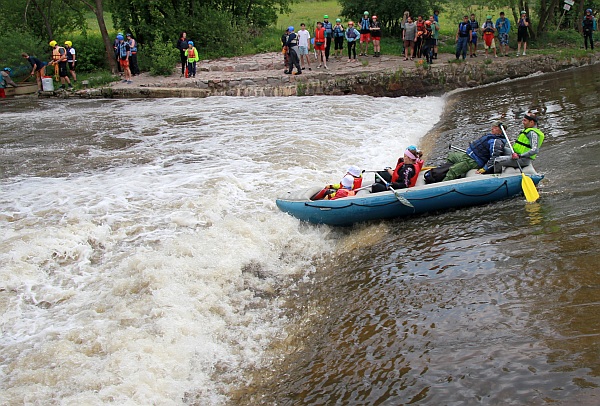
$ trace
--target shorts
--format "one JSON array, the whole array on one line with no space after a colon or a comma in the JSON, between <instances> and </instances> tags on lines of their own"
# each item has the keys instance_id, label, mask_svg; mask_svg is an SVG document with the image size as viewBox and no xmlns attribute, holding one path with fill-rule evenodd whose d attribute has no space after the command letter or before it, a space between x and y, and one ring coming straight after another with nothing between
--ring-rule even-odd
<instances>
[{"instance_id":1,"label":"shorts","mask_svg":"<svg viewBox=\"0 0 600 406\"><path fill-rule=\"evenodd\" d=\"M60 62L58 63L58 67L59 77L67 77L68 75L68 70L67 63L66 61L64 62Z\"/></svg>"},{"instance_id":2,"label":"shorts","mask_svg":"<svg viewBox=\"0 0 600 406\"><path fill-rule=\"evenodd\" d=\"M122 68L129 68L129 60L127 59L119 59L119 63Z\"/></svg>"},{"instance_id":3,"label":"shorts","mask_svg":"<svg viewBox=\"0 0 600 406\"><path fill-rule=\"evenodd\" d=\"M413 47L414 45L414 41L412 40L404 40L404 47L406 48Z\"/></svg>"},{"instance_id":4,"label":"shorts","mask_svg":"<svg viewBox=\"0 0 600 406\"><path fill-rule=\"evenodd\" d=\"M371 41L371 37L370 33L366 34L360 34L360 41L361 43L366 42L368 42L367 43Z\"/></svg>"},{"instance_id":5,"label":"shorts","mask_svg":"<svg viewBox=\"0 0 600 406\"><path fill-rule=\"evenodd\" d=\"M298 55L308 55L308 47L306 46L299 46L298 49Z\"/></svg>"},{"instance_id":6,"label":"shorts","mask_svg":"<svg viewBox=\"0 0 600 406\"><path fill-rule=\"evenodd\" d=\"M334 37L334 49L337 50L341 50L343 49L344 37Z\"/></svg>"},{"instance_id":7,"label":"shorts","mask_svg":"<svg viewBox=\"0 0 600 406\"><path fill-rule=\"evenodd\" d=\"M315 41L314 45L314 49L318 51L324 51L326 47L326 42L324 42L320 45Z\"/></svg>"},{"instance_id":8,"label":"shorts","mask_svg":"<svg viewBox=\"0 0 600 406\"><path fill-rule=\"evenodd\" d=\"M472 36L472 38L470 42L468 42L474 45L477 45L477 41L478 37L476 36Z\"/></svg>"},{"instance_id":9,"label":"shorts","mask_svg":"<svg viewBox=\"0 0 600 406\"><path fill-rule=\"evenodd\" d=\"M485 42L484 40L484 49L496 49L496 46L495 41L496 40L492 39L491 44L488 46Z\"/></svg>"},{"instance_id":10,"label":"shorts","mask_svg":"<svg viewBox=\"0 0 600 406\"><path fill-rule=\"evenodd\" d=\"M379 41L381 40L381 36L379 35L380 36L376 36L372 34L371 35L371 40L374 41Z\"/></svg>"},{"instance_id":11,"label":"shorts","mask_svg":"<svg viewBox=\"0 0 600 406\"><path fill-rule=\"evenodd\" d=\"M68 62L68 66L70 71L75 71L76 62Z\"/></svg>"},{"instance_id":12,"label":"shorts","mask_svg":"<svg viewBox=\"0 0 600 406\"><path fill-rule=\"evenodd\" d=\"M508 33L499 33L498 36L499 41L501 45L509 45L509 38Z\"/></svg>"},{"instance_id":13,"label":"shorts","mask_svg":"<svg viewBox=\"0 0 600 406\"><path fill-rule=\"evenodd\" d=\"M517 41L520 42L527 42L528 38L528 33L526 29L524 30L519 29L518 32L517 37Z\"/></svg>"}]
</instances>

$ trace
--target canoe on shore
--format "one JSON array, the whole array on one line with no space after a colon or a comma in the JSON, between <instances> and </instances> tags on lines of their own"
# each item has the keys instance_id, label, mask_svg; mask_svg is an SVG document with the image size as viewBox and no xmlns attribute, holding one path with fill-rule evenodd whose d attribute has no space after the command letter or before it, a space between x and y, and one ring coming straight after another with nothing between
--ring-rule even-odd
<instances>
[{"instance_id":1,"label":"canoe on shore","mask_svg":"<svg viewBox=\"0 0 600 406\"><path fill-rule=\"evenodd\" d=\"M480 175L474 170L469 171L465 178L430 184L425 184L423 176L426 171L422 171L415 187L402 190L372 193L368 190L361 190L355 196L332 200L323 200L311 201L310 197L320 190L323 186L316 186L304 190L288 192L287 196L277 199L276 204L283 211L303 221L318 224L324 224L336 226L348 226L356 223L374 220L404 217L423 213L485 204L523 194L521 173L518 169L504 168L503 174ZM536 185L544 178L531 165L522 169Z\"/></svg>"},{"instance_id":2,"label":"canoe on shore","mask_svg":"<svg viewBox=\"0 0 600 406\"><path fill-rule=\"evenodd\" d=\"M32 94L38 92L38 87L37 83L25 83L19 84L16 88L10 87L5 88L5 92L6 96L12 96Z\"/></svg>"}]
</instances>

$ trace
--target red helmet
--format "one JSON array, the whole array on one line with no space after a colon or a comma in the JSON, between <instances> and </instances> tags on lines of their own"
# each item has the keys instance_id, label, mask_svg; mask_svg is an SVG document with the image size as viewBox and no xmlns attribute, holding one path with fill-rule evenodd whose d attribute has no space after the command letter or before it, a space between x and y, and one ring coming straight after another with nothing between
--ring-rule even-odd
<instances>
[{"instance_id":1,"label":"red helmet","mask_svg":"<svg viewBox=\"0 0 600 406\"><path fill-rule=\"evenodd\" d=\"M425 23L425 25L430 26L432 24L430 20L426 20Z\"/></svg>"}]
</instances>

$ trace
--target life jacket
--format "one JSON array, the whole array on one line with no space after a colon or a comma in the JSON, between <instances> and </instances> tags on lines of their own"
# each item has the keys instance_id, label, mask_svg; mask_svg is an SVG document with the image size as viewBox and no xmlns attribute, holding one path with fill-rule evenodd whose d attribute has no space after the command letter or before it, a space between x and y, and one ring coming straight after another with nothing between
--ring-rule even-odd
<instances>
[{"instance_id":1,"label":"life jacket","mask_svg":"<svg viewBox=\"0 0 600 406\"><path fill-rule=\"evenodd\" d=\"M325 42L325 36L324 34L325 30L324 28L318 29L318 27L315 31L315 43L318 42Z\"/></svg>"},{"instance_id":2,"label":"life jacket","mask_svg":"<svg viewBox=\"0 0 600 406\"><path fill-rule=\"evenodd\" d=\"M332 29L333 27L331 22L323 22L323 27L325 30L325 37L330 38L332 34Z\"/></svg>"},{"instance_id":3,"label":"life jacket","mask_svg":"<svg viewBox=\"0 0 600 406\"><path fill-rule=\"evenodd\" d=\"M334 37L340 38L338 37L344 37L344 30L342 26L336 24L333 29L334 35Z\"/></svg>"},{"instance_id":4,"label":"life jacket","mask_svg":"<svg viewBox=\"0 0 600 406\"><path fill-rule=\"evenodd\" d=\"M4 74L0 74L0 89L2 89L6 88L7 84L5 78L4 79Z\"/></svg>"},{"instance_id":5,"label":"life jacket","mask_svg":"<svg viewBox=\"0 0 600 406\"><path fill-rule=\"evenodd\" d=\"M63 55L67 55L66 54L65 48L61 47L55 47L52 51L52 57L53 61L59 61L61 58L62 60ZM63 51L61 55L61 50Z\"/></svg>"},{"instance_id":6,"label":"life jacket","mask_svg":"<svg viewBox=\"0 0 600 406\"><path fill-rule=\"evenodd\" d=\"M124 41L119 43L118 48L119 55L121 58L125 58L127 55L127 46L125 45L129 45Z\"/></svg>"},{"instance_id":7,"label":"life jacket","mask_svg":"<svg viewBox=\"0 0 600 406\"><path fill-rule=\"evenodd\" d=\"M298 43L299 39L297 34L293 33L291 33L288 38L288 39L287 43L288 47L294 47L298 45Z\"/></svg>"},{"instance_id":8,"label":"life jacket","mask_svg":"<svg viewBox=\"0 0 600 406\"><path fill-rule=\"evenodd\" d=\"M415 170L415 174L410 178L409 183L409 187L414 187L418 179L418 175L422 167L424 161L419 159L413 164L406 164L413 166ZM399 174L401 169L404 165L403 159L401 157L398 161L397 165L393 172L391 180L392 184L393 183L397 182L399 178Z\"/></svg>"},{"instance_id":9,"label":"life jacket","mask_svg":"<svg viewBox=\"0 0 600 406\"><path fill-rule=\"evenodd\" d=\"M369 19L362 18L360 22L361 28L361 30L368 31L370 31L370 23Z\"/></svg>"},{"instance_id":10,"label":"life jacket","mask_svg":"<svg viewBox=\"0 0 600 406\"><path fill-rule=\"evenodd\" d=\"M499 139L503 139L503 135L496 135L490 133L478 139L470 144L467 150L467 155L473 159L477 163L480 168L484 167L486 163L487 163L491 156L490 151L490 141L494 142L495 140Z\"/></svg>"},{"instance_id":11,"label":"life jacket","mask_svg":"<svg viewBox=\"0 0 600 406\"><path fill-rule=\"evenodd\" d=\"M483 24L482 28L484 32L484 33L489 32L493 33L494 29L494 26L492 22L487 21Z\"/></svg>"},{"instance_id":12,"label":"life jacket","mask_svg":"<svg viewBox=\"0 0 600 406\"><path fill-rule=\"evenodd\" d=\"M593 18L590 14L589 18L588 16L585 16L582 23L584 31L591 31L593 30L594 20L593 22Z\"/></svg>"},{"instance_id":13,"label":"life jacket","mask_svg":"<svg viewBox=\"0 0 600 406\"><path fill-rule=\"evenodd\" d=\"M129 40L128 43L130 46L130 50L132 54L136 54L137 52L137 41L133 38Z\"/></svg>"},{"instance_id":14,"label":"life jacket","mask_svg":"<svg viewBox=\"0 0 600 406\"><path fill-rule=\"evenodd\" d=\"M529 132L534 131L538 136L538 148L541 148L545 135L541 130L536 127L528 128L523 130L519 135L516 142L513 146L514 152L518 154L523 154L532 149L531 147L529 139L527 136ZM534 160L537 156L537 154L529 157L530 159Z\"/></svg>"},{"instance_id":15,"label":"life jacket","mask_svg":"<svg viewBox=\"0 0 600 406\"><path fill-rule=\"evenodd\" d=\"M70 47L67 50L66 48L67 62L74 62L75 60L75 54L74 54L70 52L71 50L75 51L74 48Z\"/></svg>"},{"instance_id":16,"label":"life jacket","mask_svg":"<svg viewBox=\"0 0 600 406\"><path fill-rule=\"evenodd\" d=\"M424 20L420 21L417 20L415 23L417 28L417 32L419 32L423 33L425 30L425 22Z\"/></svg>"},{"instance_id":17,"label":"life jacket","mask_svg":"<svg viewBox=\"0 0 600 406\"><path fill-rule=\"evenodd\" d=\"M470 20L469 21L470 26L471 24L471 28L473 35L475 35L477 34L477 30L479 27L479 23L475 20L476 21Z\"/></svg>"},{"instance_id":18,"label":"life jacket","mask_svg":"<svg viewBox=\"0 0 600 406\"><path fill-rule=\"evenodd\" d=\"M468 35L469 27L470 29L470 24L468 23L462 22L460 23L459 24L459 32L463 37Z\"/></svg>"},{"instance_id":19,"label":"life jacket","mask_svg":"<svg viewBox=\"0 0 600 406\"><path fill-rule=\"evenodd\" d=\"M356 39L358 36L356 29L353 27L349 28L348 29L346 32L346 37L350 39Z\"/></svg>"},{"instance_id":20,"label":"life jacket","mask_svg":"<svg viewBox=\"0 0 600 406\"><path fill-rule=\"evenodd\" d=\"M187 49L187 55L188 59L194 59L196 55L195 54L195 47L192 47Z\"/></svg>"}]
</instances>

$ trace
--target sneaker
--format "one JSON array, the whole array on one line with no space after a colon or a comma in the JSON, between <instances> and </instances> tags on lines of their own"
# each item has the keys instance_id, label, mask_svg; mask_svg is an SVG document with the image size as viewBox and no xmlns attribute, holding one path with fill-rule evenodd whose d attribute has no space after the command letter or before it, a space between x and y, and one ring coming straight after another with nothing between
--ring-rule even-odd
<instances>
[{"instance_id":1,"label":"sneaker","mask_svg":"<svg viewBox=\"0 0 600 406\"><path fill-rule=\"evenodd\" d=\"M325 64L324 69L329 70L329 69Z\"/></svg>"},{"instance_id":2,"label":"sneaker","mask_svg":"<svg viewBox=\"0 0 600 406\"><path fill-rule=\"evenodd\" d=\"M133 81L129 80L128 79L127 84L132 84L132 82Z\"/></svg>"},{"instance_id":3,"label":"sneaker","mask_svg":"<svg viewBox=\"0 0 600 406\"><path fill-rule=\"evenodd\" d=\"M311 71L313 70L309 67L308 70Z\"/></svg>"},{"instance_id":4,"label":"sneaker","mask_svg":"<svg viewBox=\"0 0 600 406\"><path fill-rule=\"evenodd\" d=\"M322 66L320 63L317 67L317 69L321 68Z\"/></svg>"},{"instance_id":5,"label":"sneaker","mask_svg":"<svg viewBox=\"0 0 600 406\"><path fill-rule=\"evenodd\" d=\"M125 83L127 82L127 80L123 80L120 82Z\"/></svg>"},{"instance_id":6,"label":"sneaker","mask_svg":"<svg viewBox=\"0 0 600 406\"><path fill-rule=\"evenodd\" d=\"M71 89L73 89L73 85L72 84L68 84L68 88Z\"/></svg>"},{"instance_id":7,"label":"sneaker","mask_svg":"<svg viewBox=\"0 0 600 406\"><path fill-rule=\"evenodd\" d=\"M521 55L526 56L526 52L522 52L524 53Z\"/></svg>"},{"instance_id":8,"label":"sneaker","mask_svg":"<svg viewBox=\"0 0 600 406\"><path fill-rule=\"evenodd\" d=\"M286 71L285 69L284 74L291 74L291 72L287 70Z\"/></svg>"},{"instance_id":9,"label":"sneaker","mask_svg":"<svg viewBox=\"0 0 600 406\"><path fill-rule=\"evenodd\" d=\"M516 56L519 57L520 55L521 54L517 53Z\"/></svg>"}]
</instances>

